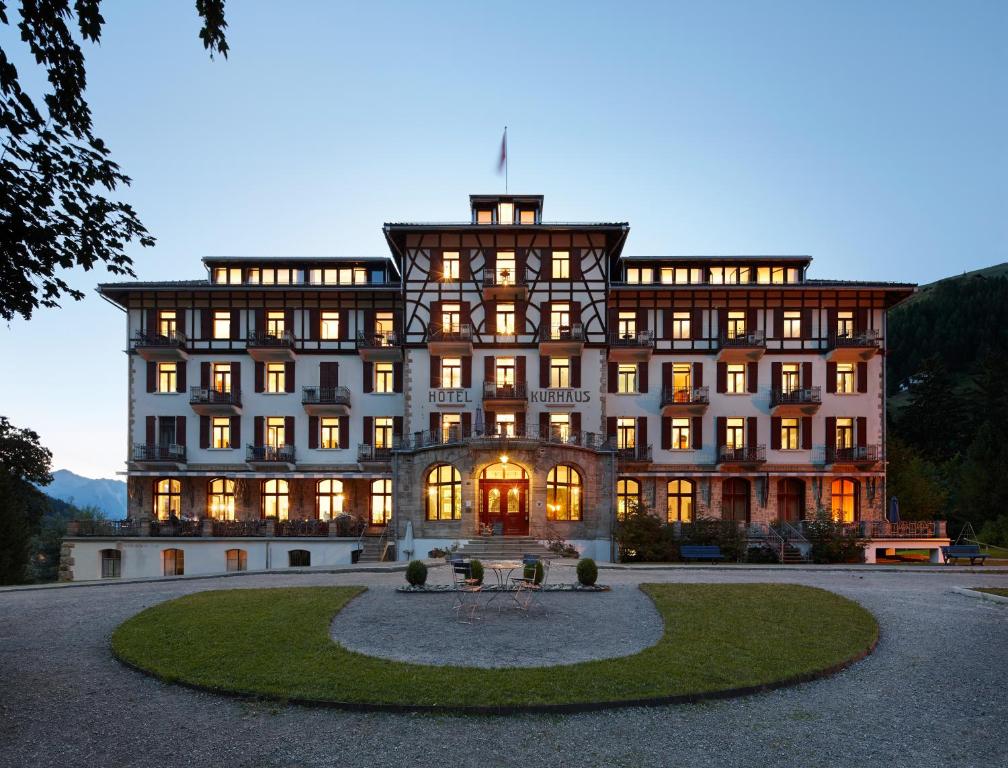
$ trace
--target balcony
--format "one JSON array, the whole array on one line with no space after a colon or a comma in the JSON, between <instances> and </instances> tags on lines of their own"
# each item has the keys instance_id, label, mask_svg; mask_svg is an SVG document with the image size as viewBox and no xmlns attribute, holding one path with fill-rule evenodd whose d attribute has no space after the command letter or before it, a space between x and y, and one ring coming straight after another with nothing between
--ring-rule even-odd
<instances>
[{"instance_id":1,"label":"balcony","mask_svg":"<svg viewBox=\"0 0 1008 768\"><path fill-rule=\"evenodd\" d=\"M638 445L631 447L616 448L615 452L618 460L622 462L633 463L649 463L653 461L652 454L652 445Z\"/></svg>"},{"instance_id":2,"label":"balcony","mask_svg":"<svg viewBox=\"0 0 1008 768\"><path fill-rule=\"evenodd\" d=\"M663 416L686 416L701 415L705 413L709 406L709 395L707 386L691 388L681 388L667 387L662 389L661 404L661 411Z\"/></svg>"},{"instance_id":3,"label":"balcony","mask_svg":"<svg viewBox=\"0 0 1008 768\"><path fill-rule=\"evenodd\" d=\"M884 460L884 453L880 445L864 445L866 446L842 447L826 446L826 463L830 465L850 465L856 467L869 467Z\"/></svg>"},{"instance_id":4,"label":"balcony","mask_svg":"<svg viewBox=\"0 0 1008 768\"><path fill-rule=\"evenodd\" d=\"M304 387L302 393L302 404L307 414L314 416L346 415L349 413L351 396L350 391L347 387Z\"/></svg>"},{"instance_id":5,"label":"balcony","mask_svg":"<svg viewBox=\"0 0 1008 768\"><path fill-rule=\"evenodd\" d=\"M276 470L280 469L293 470L295 465L295 453L293 445L274 446L270 445L248 445L246 461L251 469Z\"/></svg>"},{"instance_id":6,"label":"balcony","mask_svg":"<svg viewBox=\"0 0 1008 768\"><path fill-rule=\"evenodd\" d=\"M357 460L361 463L387 463L391 461L392 451L391 447L379 447L369 444L359 444Z\"/></svg>"},{"instance_id":7,"label":"balcony","mask_svg":"<svg viewBox=\"0 0 1008 768\"><path fill-rule=\"evenodd\" d=\"M761 330L733 336L722 335L719 340L717 360L721 362L738 363L756 362L762 358L766 349L765 333Z\"/></svg>"},{"instance_id":8,"label":"balcony","mask_svg":"<svg viewBox=\"0 0 1008 768\"><path fill-rule=\"evenodd\" d=\"M790 390L774 389L771 394L771 413L775 416L811 416L819 410L821 403L821 390L819 386Z\"/></svg>"},{"instance_id":9,"label":"balcony","mask_svg":"<svg viewBox=\"0 0 1008 768\"><path fill-rule=\"evenodd\" d=\"M293 334L289 332L284 332L278 335L265 332L255 331L248 333L246 349L251 357L258 362L286 362L295 360L295 340Z\"/></svg>"},{"instance_id":10,"label":"balcony","mask_svg":"<svg viewBox=\"0 0 1008 768\"><path fill-rule=\"evenodd\" d=\"M368 334L360 333L356 336L356 347L361 359L367 362L376 362L399 361L403 360L403 351L400 345L398 335L394 332Z\"/></svg>"},{"instance_id":11,"label":"balcony","mask_svg":"<svg viewBox=\"0 0 1008 768\"><path fill-rule=\"evenodd\" d=\"M592 451L609 453L613 451L614 439L598 433L568 430L554 425L543 433L534 425L527 425L524 431L509 432L486 429L478 422L470 433L463 434L459 429L423 431L404 436L397 441L395 450L409 452L449 445L470 444L485 448L490 447L494 450L519 444L525 444L529 447L540 444L554 444L580 448Z\"/></svg>"},{"instance_id":12,"label":"balcony","mask_svg":"<svg viewBox=\"0 0 1008 768\"><path fill-rule=\"evenodd\" d=\"M539 328L538 343L540 355L561 356L579 356L584 348L585 334L582 323L574 323L568 326L543 327Z\"/></svg>"},{"instance_id":13,"label":"balcony","mask_svg":"<svg viewBox=\"0 0 1008 768\"><path fill-rule=\"evenodd\" d=\"M222 391L211 388L190 387L190 405L196 414L210 416L222 416L239 415L242 411L242 406L240 392L235 390L227 391Z\"/></svg>"},{"instance_id":14,"label":"balcony","mask_svg":"<svg viewBox=\"0 0 1008 768\"><path fill-rule=\"evenodd\" d=\"M655 339L653 331L641 331L634 333L623 333L613 332L609 334L608 343L608 360L612 362L645 362L651 359L655 344Z\"/></svg>"},{"instance_id":15,"label":"balcony","mask_svg":"<svg viewBox=\"0 0 1008 768\"><path fill-rule=\"evenodd\" d=\"M186 446L171 443L169 444L142 444L134 445L133 449L132 460L137 463L149 466L167 466L182 467L186 462Z\"/></svg>"},{"instance_id":16,"label":"balcony","mask_svg":"<svg viewBox=\"0 0 1008 768\"><path fill-rule=\"evenodd\" d=\"M431 355L444 356L471 356L473 351L472 344L472 325L456 325L431 328L428 332L427 337L428 349Z\"/></svg>"},{"instance_id":17,"label":"balcony","mask_svg":"<svg viewBox=\"0 0 1008 768\"><path fill-rule=\"evenodd\" d=\"M523 410L527 409L528 396L526 384L522 382L514 384L501 386L492 381L483 381L483 401L485 409L492 410L503 408L509 410Z\"/></svg>"},{"instance_id":18,"label":"balcony","mask_svg":"<svg viewBox=\"0 0 1008 768\"><path fill-rule=\"evenodd\" d=\"M482 274L482 286L484 298L491 299L513 299L526 300L528 295L528 288L526 275L524 270L514 269L485 269Z\"/></svg>"},{"instance_id":19,"label":"balcony","mask_svg":"<svg viewBox=\"0 0 1008 768\"><path fill-rule=\"evenodd\" d=\"M766 462L766 454L765 445L754 445L750 446L733 447L719 446L717 463L730 465L749 466L758 465Z\"/></svg>"},{"instance_id":20,"label":"balcony","mask_svg":"<svg viewBox=\"0 0 1008 768\"><path fill-rule=\"evenodd\" d=\"M827 353L827 360L831 362L858 362L867 361L880 352L881 346L881 341L877 330L871 330L846 334L831 334L828 340Z\"/></svg>"},{"instance_id":21,"label":"balcony","mask_svg":"<svg viewBox=\"0 0 1008 768\"><path fill-rule=\"evenodd\" d=\"M188 359L186 348L187 341L185 335L181 333L163 334L138 332L133 339L132 348L142 359L152 362L161 362L184 361Z\"/></svg>"}]
</instances>

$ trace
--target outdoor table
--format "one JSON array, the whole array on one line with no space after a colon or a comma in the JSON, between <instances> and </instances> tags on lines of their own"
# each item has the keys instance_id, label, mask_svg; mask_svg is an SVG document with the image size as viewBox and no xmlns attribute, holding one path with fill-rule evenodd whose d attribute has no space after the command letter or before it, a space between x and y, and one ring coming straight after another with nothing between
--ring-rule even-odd
<instances>
[{"instance_id":1,"label":"outdoor table","mask_svg":"<svg viewBox=\"0 0 1008 768\"><path fill-rule=\"evenodd\" d=\"M493 593L486 603L487 606L501 593L506 591L511 574L517 569L523 567L523 562L515 560L501 560L497 561L488 561L483 563L485 569L489 569L493 571L497 581L497 585L492 585L484 590Z\"/></svg>"}]
</instances>

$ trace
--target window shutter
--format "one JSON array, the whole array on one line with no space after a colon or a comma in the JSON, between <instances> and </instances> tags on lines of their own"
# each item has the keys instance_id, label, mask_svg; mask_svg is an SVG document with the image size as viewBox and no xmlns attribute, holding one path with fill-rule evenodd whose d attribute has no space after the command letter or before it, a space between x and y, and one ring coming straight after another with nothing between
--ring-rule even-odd
<instances>
[{"instance_id":1,"label":"window shutter","mask_svg":"<svg viewBox=\"0 0 1008 768\"><path fill-rule=\"evenodd\" d=\"M527 380L526 359L524 355L516 356L516 382L520 387L525 388L527 385Z\"/></svg>"},{"instance_id":2,"label":"window shutter","mask_svg":"<svg viewBox=\"0 0 1008 768\"><path fill-rule=\"evenodd\" d=\"M539 249L540 257L540 262L539 281L552 281L552 251L545 248Z\"/></svg>"},{"instance_id":3,"label":"window shutter","mask_svg":"<svg viewBox=\"0 0 1008 768\"><path fill-rule=\"evenodd\" d=\"M825 422L826 435L825 436L825 441L827 449L835 448L836 444L836 417L826 417Z\"/></svg>"},{"instance_id":4,"label":"window shutter","mask_svg":"<svg viewBox=\"0 0 1008 768\"><path fill-rule=\"evenodd\" d=\"M691 337L694 340L699 340L707 338L703 324L703 309L693 309L691 312L691 327L690 325Z\"/></svg>"},{"instance_id":5,"label":"window shutter","mask_svg":"<svg viewBox=\"0 0 1008 768\"><path fill-rule=\"evenodd\" d=\"M316 416L309 416L308 421L308 445L309 449L317 449L319 446L319 418Z\"/></svg>"},{"instance_id":6,"label":"window shutter","mask_svg":"<svg viewBox=\"0 0 1008 768\"><path fill-rule=\"evenodd\" d=\"M442 281L444 272L444 259L442 250L432 248L430 251L430 270L429 279L433 284ZM463 260L460 252L460 271L461 269L461 264Z\"/></svg>"},{"instance_id":7,"label":"window shutter","mask_svg":"<svg viewBox=\"0 0 1008 768\"><path fill-rule=\"evenodd\" d=\"M211 384L211 364L208 362L202 362L200 365L200 387L207 390Z\"/></svg>"},{"instance_id":8,"label":"window shutter","mask_svg":"<svg viewBox=\"0 0 1008 768\"><path fill-rule=\"evenodd\" d=\"M285 391L291 393L295 391L295 364L292 360L285 363Z\"/></svg>"},{"instance_id":9,"label":"window shutter","mask_svg":"<svg viewBox=\"0 0 1008 768\"><path fill-rule=\"evenodd\" d=\"M667 308L662 310L662 338L672 340L674 333L674 314L672 308Z\"/></svg>"},{"instance_id":10,"label":"window shutter","mask_svg":"<svg viewBox=\"0 0 1008 768\"><path fill-rule=\"evenodd\" d=\"M648 375L648 362L642 362L638 364L638 391L641 393L647 393L649 384Z\"/></svg>"},{"instance_id":11,"label":"window shutter","mask_svg":"<svg viewBox=\"0 0 1008 768\"><path fill-rule=\"evenodd\" d=\"M610 438L615 438L617 435L617 417L607 417L606 422L607 436Z\"/></svg>"},{"instance_id":12,"label":"window shutter","mask_svg":"<svg viewBox=\"0 0 1008 768\"><path fill-rule=\"evenodd\" d=\"M295 445L295 417L291 416L284 417L285 437L286 444L291 445Z\"/></svg>"},{"instance_id":13,"label":"window shutter","mask_svg":"<svg viewBox=\"0 0 1008 768\"><path fill-rule=\"evenodd\" d=\"M373 362L363 362L362 367L362 391L365 393L369 393L373 392Z\"/></svg>"},{"instance_id":14,"label":"window shutter","mask_svg":"<svg viewBox=\"0 0 1008 768\"><path fill-rule=\"evenodd\" d=\"M373 445L374 440L373 417L366 416L362 418L363 432L363 443Z\"/></svg>"},{"instance_id":15,"label":"window shutter","mask_svg":"<svg viewBox=\"0 0 1008 768\"><path fill-rule=\"evenodd\" d=\"M671 417L662 416L661 419L661 448L668 451L671 447Z\"/></svg>"},{"instance_id":16,"label":"window shutter","mask_svg":"<svg viewBox=\"0 0 1008 768\"><path fill-rule=\"evenodd\" d=\"M857 446L862 448L867 446L867 417L856 417L856 438Z\"/></svg>"},{"instance_id":17,"label":"window shutter","mask_svg":"<svg viewBox=\"0 0 1008 768\"><path fill-rule=\"evenodd\" d=\"M257 309L253 311L253 316L256 332L260 333L264 333L266 329L265 314L265 309Z\"/></svg>"},{"instance_id":18,"label":"window shutter","mask_svg":"<svg viewBox=\"0 0 1008 768\"><path fill-rule=\"evenodd\" d=\"M716 365L716 393L727 393L727 363L719 362Z\"/></svg>"},{"instance_id":19,"label":"window shutter","mask_svg":"<svg viewBox=\"0 0 1008 768\"><path fill-rule=\"evenodd\" d=\"M834 362L827 362L826 389L826 393L836 393L837 389L837 364Z\"/></svg>"},{"instance_id":20,"label":"window shutter","mask_svg":"<svg viewBox=\"0 0 1008 768\"><path fill-rule=\"evenodd\" d=\"M239 448L241 443L241 416L232 416L230 420L231 436L230 434L232 448Z\"/></svg>"},{"instance_id":21,"label":"window shutter","mask_svg":"<svg viewBox=\"0 0 1008 768\"><path fill-rule=\"evenodd\" d=\"M440 388L441 359L440 356L432 356L429 357L430 372L429 370L429 386L432 388Z\"/></svg>"},{"instance_id":22,"label":"window shutter","mask_svg":"<svg viewBox=\"0 0 1008 768\"><path fill-rule=\"evenodd\" d=\"M175 443L181 446L186 446L186 416L175 416Z\"/></svg>"},{"instance_id":23,"label":"window shutter","mask_svg":"<svg viewBox=\"0 0 1008 768\"><path fill-rule=\"evenodd\" d=\"M718 325L717 332L717 336L724 339L727 335L727 308L719 308L717 311Z\"/></svg>"},{"instance_id":24,"label":"window shutter","mask_svg":"<svg viewBox=\"0 0 1008 768\"><path fill-rule=\"evenodd\" d=\"M154 445L156 442L156 417L152 416L147 416L145 426L145 442L149 445Z\"/></svg>"},{"instance_id":25,"label":"window shutter","mask_svg":"<svg viewBox=\"0 0 1008 768\"><path fill-rule=\"evenodd\" d=\"M771 363L771 386L774 391L780 391L782 388L782 363L775 361Z\"/></svg>"},{"instance_id":26,"label":"window shutter","mask_svg":"<svg viewBox=\"0 0 1008 768\"><path fill-rule=\"evenodd\" d=\"M338 363L332 362L321 362L319 365L320 372L319 377L320 387L324 389L330 389L338 387Z\"/></svg>"},{"instance_id":27,"label":"window shutter","mask_svg":"<svg viewBox=\"0 0 1008 768\"><path fill-rule=\"evenodd\" d=\"M804 389L813 386L812 362L803 362L801 370L801 385Z\"/></svg>"},{"instance_id":28,"label":"window shutter","mask_svg":"<svg viewBox=\"0 0 1008 768\"><path fill-rule=\"evenodd\" d=\"M773 309L773 337L777 339L784 339L784 334L783 330L784 328L784 311L783 307Z\"/></svg>"},{"instance_id":29,"label":"window shutter","mask_svg":"<svg viewBox=\"0 0 1008 768\"><path fill-rule=\"evenodd\" d=\"M462 388L470 388L472 385L472 356L464 356L461 361L461 382Z\"/></svg>"},{"instance_id":30,"label":"window shutter","mask_svg":"<svg viewBox=\"0 0 1008 768\"><path fill-rule=\"evenodd\" d=\"M637 417L636 428L636 445L643 447L647 445L648 441L647 424L647 417Z\"/></svg>"},{"instance_id":31,"label":"window shutter","mask_svg":"<svg viewBox=\"0 0 1008 768\"><path fill-rule=\"evenodd\" d=\"M726 427L726 417L715 417L716 433L716 439L717 443L716 450L719 451L725 446L727 441L726 436L727 432Z\"/></svg>"},{"instance_id":32,"label":"window shutter","mask_svg":"<svg viewBox=\"0 0 1008 768\"><path fill-rule=\"evenodd\" d=\"M230 364L231 372L231 388L233 393L238 397L240 403L241 385L241 362L233 362Z\"/></svg>"},{"instance_id":33,"label":"window shutter","mask_svg":"<svg viewBox=\"0 0 1008 768\"><path fill-rule=\"evenodd\" d=\"M494 335L498 333L497 323L496 308L497 302L491 299L488 299L483 302L484 318L484 332L489 335Z\"/></svg>"},{"instance_id":34,"label":"window shutter","mask_svg":"<svg viewBox=\"0 0 1008 768\"><path fill-rule=\"evenodd\" d=\"M649 311L640 307L636 314L637 332L649 330Z\"/></svg>"},{"instance_id":35,"label":"window shutter","mask_svg":"<svg viewBox=\"0 0 1008 768\"><path fill-rule=\"evenodd\" d=\"M351 321L356 319L354 310L341 310L339 314L340 334L341 340L348 341L354 339L354 333L351 327Z\"/></svg>"},{"instance_id":36,"label":"window shutter","mask_svg":"<svg viewBox=\"0 0 1008 768\"><path fill-rule=\"evenodd\" d=\"M673 363L665 362L661 366L662 378L661 382L663 390L670 390L674 384L674 368Z\"/></svg>"},{"instance_id":37,"label":"window shutter","mask_svg":"<svg viewBox=\"0 0 1008 768\"><path fill-rule=\"evenodd\" d=\"M549 385L549 371L550 361L549 356L541 355L539 359L539 388L547 388Z\"/></svg>"},{"instance_id":38,"label":"window shutter","mask_svg":"<svg viewBox=\"0 0 1008 768\"><path fill-rule=\"evenodd\" d=\"M539 439L545 439L549 433L549 414L546 412L541 412L538 417L539 423Z\"/></svg>"},{"instance_id":39,"label":"window shutter","mask_svg":"<svg viewBox=\"0 0 1008 768\"><path fill-rule=\"evenodd\" d=\"M581 304L578 302L569 302L570 310L570 318L572 326L577 325L583 325L582 321Z\"/></svg>"},{"instance_id":40,"label":"window shutter","mask_svg":"<svg viewBox=\"0 0 1008 768\"><path fill-rule=\"evenodd\" d=\"M516 302L515 307L515 330L518 335L526 333L526 315L527 303L523 302Z\"/></svg>"},{"instance_id":41,"label":"window shutter","mask_svg":"<svg viewBox=\"0 0 1008 768\"><path fill-rule=\"evenodd\" d=\"M397 393L402 393L404 385L403 378L403 362L393 362L393 391Z\"/></svg>"},{"instance_id":42,"label":"window shutter","mask_svg":"<svg viewBox=\"0 0 1008 768\"><path fill-rule=\"evenodd\" d=\"M746 311L746 334L752 334L757 331L758 321L758 309L751 308Z\"/></svg>"},{"instance_id":43,"label":"window shutter","mask_svg":"<svg viewBox=\"0 0 1008 768\"><path fill-rule=\"evenodd\" d=\"M571 280L579 280L583 279L583 270L581 261L582 255L582 249L571 249L569 253L570 257L570 272L569 272Z\"/></svg>"},{"instance_id":44,"label":"window shutter","mask_svg":"<svg viewBox=\"0 0 1008 768\"><path fill-rule=\"evenodd\" d=\"M201 331L200 335L202 339L212 339L212 310L208 308L200 310Z\"/></svg>"},{"instance_id":45,"label":"window shutter","mask_svg":"<svg viewBox=\"0 0 1008 768\"><path fill-rule=\"evenodd\" d=\"M868 330L870 321L870 314L868 309L860 309L855 313L856 331L859 332L864 332Z\"/></svg>"},{"instance_id":46,"label":"window shutter","mask_svg":"<svg viewBox=\"0 0 1008 768\"><path fill-rule=\"evenodd\" d=\"M758 392L758 362L751 362L747 364L747 392L754 393Z\"/></svg>"},{"instance_id":47,"label":"window shutter","mask_svg":"<svg viewBox=\"0 0 1008 768\"><path fill-rule=\"evenodd\" d=\"M803 341L812 339L813 332L812 328L813 324L813 309L801 309L801 333Z\"/></svg>"},{"instance_id":48,"label":"window shutter","mask_svg":"<svg viewBox=\"0 0 1008 768\"><path fill-rule=\"evenodd\" d=\"M470 304L467 302L460 302L460 325L465 326L471 326L471 313Z\"/></svg>"},{"instance_id":49,"label":"window shutter","mask_svg":"<svg viewBox=\"0 0 1008 768\"><path fill-rule=\"evenodd\" d=\"M692 416L691 434L692 450L702 450L703 442L702 426L703 420L701 416Z\"/></svg>"},{"instance_id":50,"label":"window shutter","mask_svg":"<svg viewBox=\"0 0 1008 768\"><path fill-rule=\"evenodd\" d=\"M571 431L576 434L580 434L582 430L581 412L571 412L570 416L571 420Z\"/></svg>"},{"instance_id":51,"label":"window shutter","mask_svg":"<svg viewBox=\"0 0 1008 768\"><path fill-rule=\"evenodd\" d=\"M776 450L781 450L781 417L771 417L771 449Z\"/></svg>"},{"instance_id":52,"label":"window shutter","mask_svg":"<svg viewBox=\"0 0 1008 768\"><path fill-rule=\"evenodd\" d=\"M484 382L495 382L495 359L492 355L484 358Z\"/></svg>"},{"instance_id":53,"label":"window shutter","mask_svg":"<svg viewBox=\"0 0 1008 768\"><path fill-rule=\"evenodd\" d=\"M459 281L468 281L472 280L471 263L470 259L471 255L471 250L463 248L459 250Z\"/></svg>"},{"instance_id":54,"label":"window shutter","mask_svg":"<svg viewBox=\"0 0 1008 768\"><path fill-rule=\"evenodd\" d=\"M231 340L236 340L240 338L240 326L238 314L236 310L230 310L229 315L229 321L230 331L229 335Z\"/></svg>"},{"instance_id":55,"label":"window shutter","mask_svg":"<svg viewBox=\"0 0 1008 768\"><path fill-rule=\"evenodd\" d=\"M472 433L472 413L468 412L461 413L462 433L463 437L471 437Z\"/></svg>"},{"instance_id":56,"label":"window shutter","mask_svg":"<svg viewBox=\"0 0 1008 768\"><path fill-rule=\"evenodd\" d=\"M570 383L573 388L580 388L582 385L582 360L581 356L575 356L570 359L571 371Z\"/></svg>"},{"instance_id":57,"label":"window shutter","mask_svg":"<svg viewBox=\"0 0 1008 768\"><path fill-rule=\"evenodd\" d=\"M696 362L692 364L692 381L691 383L693 387L703 387L703 364L700 362Z\"/></svg>"},{"instance_id":58,"label":"window shutter","mask_svg":"<svg viewBox=\"0 0 1008 768\"><path fill-rule=\"evenodd\" d=\"M210 416L200 416L199 427L199 447L202 449L208 449L210 444ZM234 422L232 418L232 427ZM234 436L231 437L234 441Z\"/></svg>"},{"instance_id":59,"label":"window shutter","mask_svg":"<svg viewBox=\"0 0 1008 768\"><path fill-rule=\"evenodd\" d=\"M857 363L856 371L857 379L857 391L860 393L866 393L868 390L868 363L865 361L861 361Z\"/></svg>"},{"instance_id":60,"label":"window shutter","mask_svg":"<svg viewBox=\"0 0 1008 768\"><path fill-rule=\"evenodd\" d=\"M148 334L152 334L156 333L158 329L157 318L157 310L153 309L148 309L145 313L145 330Z\"/></svg>"},{"instance_id":61,"label":"window shutter","mask_svg":"<svg viewBox=\"0 0 1008 768\"><path fill-rule=\"evenodd\" d=\"M837 333L837 322L838 310L835 308L831 308L827 310L828 326L826 334L819 334L828 338L834 337Z\"/></svg>"},{"instance_id":62,"label":"window shutter","mask_svg":"<svg viewBox=\"0 0 1008 768\"><path fill-rule=\"evenodd\" d=\"M375 311L372 309L367 309L363 311L363 334L365 339L373 339L375 334Z\"/></svg>"},{"instance_id":63,"label":"window shutter","mask_svg":"<svg viewBox=\"0 0 1008 768\"><path fill-rule=\"evenodd\" d=\"M264 391L264 363L260 362L254 362L254 375L255 379L254 386L254 390L256 393L260 393Z\"/></svg>"},{"instance_id":64,"label":"window shutter","mask_svg":"<svg viewBox=\"0 0 1008 768\"><path fill-rule=\"evenodd\" d=\"M393 416L393 434L394 438L401 438L403 433L404 418L401 416Z\"/></svg>"},{"instance_id":65,"label":"window shutter","mask_svg":"<svg viewBox=\"0 0 1008 768\"><path fill-rule=\"evenodd\" d=\"M254 419L254 446L260 446L264 445L264 416L256 416Z\"/></svg>"},{"instance_id":66,"label":"window shutter","mask_svg":"<svg viewBox=\"0 0 1008 768\"><path fill-rule=\"evenodd\" d=\"M150 361L146 363L146 390L149 394L155 392L157 387L157 364Z\"/></svg>"},{"instance_id":67,"label":"window shutter","mask_svg":"<svg viewBox=\"0 0 1008 768\"><path fill-rule=\"evenodd\" d=\"M430 305L430 318L427 330L429 339L432 333L435 333L441 330L442 322L442 316L440 308L442 302L438 301L433 301Z\"/></svg>"},{"instance_id":68,"label":"window shutter","mask_svg":"<svg viewBox=\"0 0 1008 768\"><path fill-rule=\"evenodd\" d=\"M758 446L758 424L757 417L747 417L746 440L746 445L752 447Z\"/></svg>"},{"instance_id":69,"label":"window shutter","mask_svg":"<svg viewBox=\"0 0 1008 768\"><path fill-rule=\"evenodd\" d=\"M801 418L801 432L802 450L810 450L812 447L812 417L807 417Z\"/></svg>"},{"instance_id":70,"label":"window shutter","mask_svg":"<svg viewBox=\"0 0 1008 768\"><path fill-rule=\"evenodd\" d=\"M441 414L438 412L433 412L429 414L429 427L432 434L436 434L440 429Z\"/></svg>"},{"instance_id":71,"label":"window shutter","mask_svg":"<svg viewBox=\"0 0 1008 768\"><path fill-rule=\"evenodd\" d=\"M339 445L340 449L345 450L349 448L350 429L349 416L339 416Z\"/></svg>"},{"instance_id":72,"label":"window shutter","mask_svg":"<svg viewBox=\"0 0 1008 768\"><path fill-rule=\"evenodd\" d=\"M614 362L609 362L607 367L608 369L608 393L614 393L618 391L618 364Z\"/></svg>"},{"instance_id":73,"label":"window shutter","mask_svg":"<svg viewBox=\"0 0 1008 768\"><path fill-rule=\"evenodd\" d=\"M526 414L524 411L520 411L515 414L515 427L517 436L522 437L526 435Z\"/></svg>"},{"instance_id":74,"label":"window shutter","mask_svg":"<svg viewBox=\"0 0 1008 768\"><path fill-rule=\"evenodd\" d=\"M608 310L607 325L607 333L610 338L615 338L618 333L619 327L618 321L619 313L616 308L611 308Z\"/></svg>"},{"instance_id":75,"label":"window shutter","mask_svg":"<svg viewBox=\"0 0 1008 768\"><path fill-rule=\"evenodd\" d=\"M294 311L291 309L284 309L284 318L285 330L297 337L300 334L295 334L294 317Z\"/></svg>"},{"instance_id":76,"label":"window shutter","mask_svg":"<svg viewBox=\"0 0 1008 768\"><path fill-rule=\"evenodd\" d=\"M307 311L307 326L305 330L305 335L308 340L318 340L321 336L321 318L320 309L314 308Z\"/></svg>"}]
</instances>

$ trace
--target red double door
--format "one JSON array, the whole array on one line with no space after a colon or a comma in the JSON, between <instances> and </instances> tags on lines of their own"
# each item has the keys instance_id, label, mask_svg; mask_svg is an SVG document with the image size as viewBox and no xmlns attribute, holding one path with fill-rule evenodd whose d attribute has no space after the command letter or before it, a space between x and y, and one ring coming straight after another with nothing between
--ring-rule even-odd
<instances>
[{"instance_id":1,"label":"red double door","mask_svg":"<svg viewBox=\"0 0 1008 768\"><path fill-rule=\"evenodd\" d=\"M528 480L505 480L499 481L481 480L482 506L480 513L480 524L492 527L495 533L506 535L527 535L529 531L529 516L527 504L528 488Z\"/></svg>"}]
</instances>

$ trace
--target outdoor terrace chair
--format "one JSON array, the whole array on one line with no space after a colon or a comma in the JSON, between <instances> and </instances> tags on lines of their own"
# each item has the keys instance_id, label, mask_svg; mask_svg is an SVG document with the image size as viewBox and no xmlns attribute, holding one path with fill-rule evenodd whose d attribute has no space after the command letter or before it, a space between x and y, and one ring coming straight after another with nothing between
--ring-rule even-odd
<instances>
[{"instance_id":1,"label":"outdoor terrace chair","mask_svg":"<svg viewBox=\"0 0 1008 768\"><path fill-rule=\"evenodd\" d=\"M551 565L550 560L527 555L523 559L523 576L512 579L518 588L514 596L515 603L527 616L536 605L543 609L544 614L549 615L540 599L548 581ZM542 579L536 584L536 566L541 563L542 567Z\"/></svg>"},{"instance_id":2,"label":"outdoor terrace chair","mask_svg":"<svg viewBox=\"0 0 1008 768\"><path fill-rule=\"evenodd\" d=\"M454 591L454 600L453 607L456 613L456 620L460 623L472 624L476 620L479 607L479 595L482 591L482 586L480 582L472 577L472 569L471 562L462 558L453 558L448 562L452 572Z\"/></svg>"}]
</instances>

